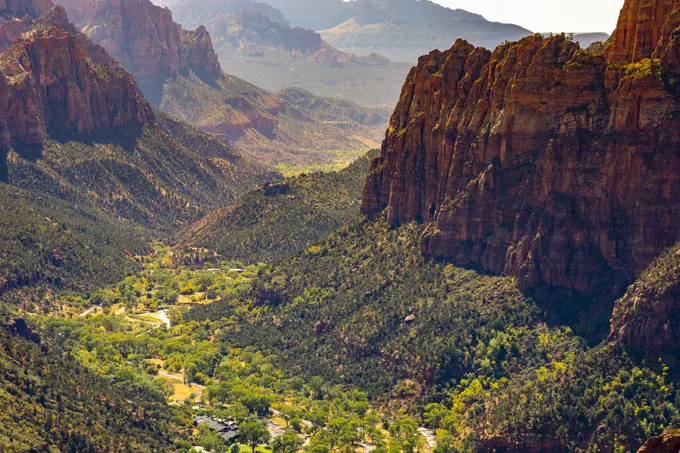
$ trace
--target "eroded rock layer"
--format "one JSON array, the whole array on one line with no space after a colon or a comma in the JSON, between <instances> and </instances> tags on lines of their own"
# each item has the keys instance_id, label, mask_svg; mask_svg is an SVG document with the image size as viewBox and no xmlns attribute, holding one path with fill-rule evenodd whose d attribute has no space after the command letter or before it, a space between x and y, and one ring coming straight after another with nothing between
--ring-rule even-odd
<instances>
[{"instance_id":1,"label":"eroded rock layer","mask_svg":"<svg viewBox=\"0 0 680 453\"><path fill-rule=\"evenodd\" d=\"M390 223L430 222L421 244L426 254L516 277L523 289L544 284L586 290L595 288L612 274L626 282L645 269L658 254L680 238L680 123L675 82L680 75L676 34L679 0L628 0L624 6L613 43L604 55L594 55L562 36L546 38L535 36L501 46L492 52L458 41L448 52L435 51L421 58L408 76L379 157L374 163L365 187L362 210L366 215L384 211Z\"/></svg>"},{"instance_id":2,"label":"eroded rock layer","mask_svg":"<svg viewBox=\"0 0 680 453\"><path fill-rule=\"evenodd\" d=\"M676 453L680 452L680 432L677 430L672 430L661 436L655 437L646 442L644 446L637 453Z\"/></svg>"},{"instance_id":3,"label":"eroded rock layer","mask_svg":"<svg viewBox=\"0 0 680 453\"><path fill-rule=\"evenodd\" d=\"M64 5L74 23L95 43L102 46L134 75L138 77L169 76L190 67L208 74L220 75L221 70L209 35L204 27L191 31L185 30L175 22L169 9L157 6L147 0L59 0L58 3Z\"/></svg>"},{"instance_id":4,"label":"eroded rock layer","mask_svg":"<svg viewBox=\"0 0 680 453\"><path fill-rule=\"evenodd\" d=\"M94 45L68 22L64 8L56 6L49 11L7 49L0 56L0 141L3 149L8 149L10 141L28 145L41 145L49 130L59 134L82 135L90 134L134 121L145 124L153 120L153 113L131 76L100 47Z\"/></svg>"}]
</instances>

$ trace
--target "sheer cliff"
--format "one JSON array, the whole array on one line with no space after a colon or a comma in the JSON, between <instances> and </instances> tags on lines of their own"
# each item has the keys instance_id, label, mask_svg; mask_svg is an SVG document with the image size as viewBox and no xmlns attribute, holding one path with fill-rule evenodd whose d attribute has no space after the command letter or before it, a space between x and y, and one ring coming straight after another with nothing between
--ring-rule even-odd
<instances>
[{"instance_id":1,"label":"sheer cliff","mask_svg":"<svg viewBox=\"0 0 680 453\"><path fill-rule=\"evenodd\" d=\"M383 212L392 225L421 220L429 224L422 240L422 250L431 256L515 277L522 288L551 285L584 290L593 289L606 280L628 282L645 269L662 250L674 244L679 237L680 143L676 81L680 73L677 31L680 2L665 0L628 1L623 7L619 24L605 55L594 55L562 36L546 38L537 35L501 46L491 52L459 40L448 52L435 51L421 58L408 76L385 139L380 157L375 160L364 190L362 210L366 215Z\"/></svg>"}]
</instances>

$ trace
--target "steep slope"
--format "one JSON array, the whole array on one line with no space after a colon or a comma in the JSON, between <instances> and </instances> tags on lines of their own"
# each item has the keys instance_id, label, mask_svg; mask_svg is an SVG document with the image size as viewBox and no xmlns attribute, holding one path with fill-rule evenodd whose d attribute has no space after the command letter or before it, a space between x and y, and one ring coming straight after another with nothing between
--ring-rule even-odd
<instances>
[{"instance_id":1,"label":"steep slope","mask_svg":"<svg viewBox=\"0 0 680 453\"><path fill-rule=\"evenodd\" d=\"M129 70L135 75L145 93L154 105L205 130L218 134L223 141L270 163L328 163L333 161L332 156L324 155L323 151L342 149L355 150L369 149L361 139L373 140L378 130L367 131L368 137L359 136L365 131L358 130L351 134L326 123L322 124L314 121L276 96L221 71L210 35L205 27L201 26L192 31L187 31L173 21L171 10L154 5L150 0L123 1L117 0L61 0L82 31L95 42L103 46ZM328 131L325 141L319 141L320 131Z\"/></svg>"},{"instance_id":2,"label":"steep slope","mask_svg":"<svg viewBox=\"0 0 680 453\"><path fill-rule=\"evenodd\" d=\"M653 358L675 352L680 348L680 341L676 333L680 327L680 243L664 252L640 277L628 290L624 297L617 301L611 322L611 333L610 338L634 350L645 351Z\"/></svg>"},{"instance_id":3,"label":"steep slope","mask_svg":"<svg viewBox=\"0 0 680 453\"><path fill-rule=\"evenodd\" d=\"M189 28L204 23L212 35L216 51L230 73L254 83L268 90L275 91L290 87L300 87L320 95L353 101L365 105L385 105L394 106L403 77L410 67L405 64L396 64L374 54L366 57L360 57L337 50L323 40L319 34L309 29L291 26L281 12L267 5L250 0L231 0L227 1L201 0L197 2L186 0L159 2L170 7L178 21Z\"/></svg>"},{"instance_id":4,"label":"steep slope","mask_svg":"<svg viewBox=\"0 0 680 453\"><path fill-rule=\"evenodd\" d=\"M30 16L35 19L46 13L52 6L51 0L0 0L0 15L6 19L9 18L20 18L26 15Z\"/></svg>"},{"instance_id":5,"label":"steep slope","mask_svg":"<svg viewBox=\"0 0 680 453\"><path fill-rule=\"evenodd\" d=\"M369 109L379 120L370 124L365 124L348 116L340 118L335 116L336 121L325 119L315 112L307 110L304 104L295 104L280 96L265 91L245 81L225 74L208 84L192 71L184 77L172 79L165 84L161 109L183 120L196 125L264 162L274 165L332 165L338 161L338 157L330 151L343 150L360 152L377 145L389 116L383 110ZM332 118L342 102L329 99L324 108L328 109L326 116ZM353 105L354 110L363 110L357 105Z\"/></svg>"},{"instance_id":6,"label":"steep slope","mask_svg":"<svg viewBox=\"0 0 680 453\"><path fill-rule=\"evenodd\" d=\"M425 426L438 432L439 448L451 451L531 453L547 452L634 451L650 437L680 422L676 386L656 360L648 366L637 365L619 348L609 345L588 350L570 328L548 325L544 310L518 290L512 278L491 276L426 259L418 250L422 226L411 224L392 229L383 221L358 220L346 225L319 242L269 268L261 268L253 280L253 291L226 295L221 301L189 311L185 319L200 322L213 321L220 326L220 338L227 343L273 353L291 374L307 380L323 378L330 392L335 383L356 386L381 404L386 414L410 409L421 417Z\"/></svg>"},{"instance_id":7,"label":"steep slope","mask_svg":"<svg viewBox=\"0 0 680 453\"><path fill-rule=\"evenodd\" d=\"M590 54L562 36L543 38L537 35L487 51L459 40L448 52L436 51L422 58L408 77L382 149L366 184L362 211L367 214L384 213L392 225L418 220L430 223L422 240L422 249L431 256L515 277L524 289L548 284L588 291L602 284L629 283L664 249L678 240L679 145L678 100L673 81L678 73L676 40L672 32L677 24L677 2L659 1L651 6L630 0L623 6L621 20L606 56ZM657 47L648 46L650 38L664 36ZM666 11L665 24L654 11Z\"/></svg>"},{"instance_id":8,"label":"steep slope","mask_svg":"<svg viewBox=\"0 0 680 453\"><path fill-rule=\"evenodd\" d=\"M167 407L162 396L136 392L132 386L118 385L113 381L97 375L77 364L73 358L59 349L59 343L51 339L42 339L29 329L23 319L2 319L0 326L0 380L2 387L0 394L0 449L4 451L65 451L121 453L131 451L144 452L171 451L174 439L181 439L180 427L171 420L172 410Z\"/></svg>"},{"instance_id":9,"label":"steep slope","mask_svg":"<svg viewBox=\"0 0 680 453\"><path fill-rule=\"evenodd\" d=\"M9 291L34 285L48 285L56 288L85 291L102 284L115 281L136 268L138 264L125 254L144 253L148 248L145 231L140 228L114 218L105 210L83 197L76 203L48 195L41 191L32 191L0 183L0 204L3 214L0 220L0 298L5 302L14 301ZM40 301L41 308L49 308L49 301L44 299Z\"/></svg>"},{"instance_id":10,"label":"steep slope","mask_svg":"<svg viewBox=\"0 0 680 453\"><path fill-rule=\"evenodd\" d=\"M227 259L239 260L249 264L277 262L290 255L301 251L322 239L358 215L362 186L369 169L370 157L366 156L357 160L347 168L339 172L317 173L290 178L276 184L268 185L244 195L235 205L224 207L207 216L182 234L180 245L192 248L204 248L218 253Z\"/></svg>"},{"instance_id":11,"label":"steep slope","mask_svg":"<svg viewBox=\"0 0 680 453\"><path fill-rule=\"evenodd\" d=\"M130 75L99 46L94 45L68 22L63 7L55 6L39 19L21 22L30 28L0 54L0 129L2 194L0 201L5 214L3 235L0 241L0 291L45 284L56 287L82 288L117 279L135 265L128 257L147 248L150 237L165 234L198 218L256 186L279 177L277 173L232 151L217 139L152 109Z\"/></svg>"}]
</instances>

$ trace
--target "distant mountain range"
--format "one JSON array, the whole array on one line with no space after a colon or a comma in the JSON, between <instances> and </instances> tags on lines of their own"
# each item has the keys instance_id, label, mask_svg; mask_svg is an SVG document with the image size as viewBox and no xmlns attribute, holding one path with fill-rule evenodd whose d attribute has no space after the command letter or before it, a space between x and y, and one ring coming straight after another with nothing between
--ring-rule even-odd
<instances>
[{"instance_id":1,"label":"distant mountain range","mask_svg":"<svg viewBox=\"0 0 680 453\"><path fill-rule=\"evenodd\" d=\"M317 112L309 112L272 93L222 71L209 31L202 24L190 30L176 23L170 10L153 4L150 0L131 0L124 2L113 0L59 0L65 7L70 17L76 18L76 26L97 44L102 46L134 75L142 90L153 106L214 134L228 144L273 165L333 164L336 158L327 151L338 150L366 150L377 145L382 136L389 112L383 110L364 113L366 117L381 115L381 120L372 124L356 123L350 118L333 115L333 122L317 120ZM350 57L325 45L315 33L289 29L279 25L292 33L284 36L268 36L263 32L262 40L269 42L276 39L281 48L305 52L315 46L315 59L336 61ZM257 21L269 24L271 19L285 23L285 19L272 8L259 4L259 12L237 16L255 23L248 23L248 36L258 33ZM206 3L206 9L192 7L202 21L206 16L222 17L211 13L210 5L220 5L226 11L234 11L248 3L240 0L226 3ZM229 39L227 35L218 37L218 43ZM211 22L213 30L220 25L216 22ZM353 110L367 110L356 105ZM335 109L336 114L344 109ZM234 24L228 24L229 31ZM199 22L188 21L193 25Z\"/></svg>"},{"instance_id":2,"label":"distant mountain range","mask_svg":"<svg viewBox=\"0 0 680 453\"><path fill-rule=\"evenodd\" d=\"M279 9L293 24L321 31L321 36L330 44L339 49L359 55L380 54L392 60L416 64L418 57L435 48L444 50L450 48L457 39L462 38L475 45L493 48L505 41L515 40L530 34L529 30L515 25L490 22L480 15L459 9L450 9L428 0L357 0L346 2L339 0L323 0L311 2L307 0L264 0L264 2Z\"/></svg>"},{"instance_id":3,"label":"distant mountain range","mask_svg":"<svg viewBox=\"0 0 680 453\"><path fill-rule=\"evenodd\" d=\"M400 86L411 65L400 63L394 63L383 57L370 53L362 57L334 48L312 29L291 26L285 15L271 6L250 0L154 0L157 4L169 7L177 21L189 28L205 25L212 37L216 52L227 72L271 91L294 87L300 87L317 95L352 101L367 106L393 106L397 100Z\"/></svg>"}]
</instances>

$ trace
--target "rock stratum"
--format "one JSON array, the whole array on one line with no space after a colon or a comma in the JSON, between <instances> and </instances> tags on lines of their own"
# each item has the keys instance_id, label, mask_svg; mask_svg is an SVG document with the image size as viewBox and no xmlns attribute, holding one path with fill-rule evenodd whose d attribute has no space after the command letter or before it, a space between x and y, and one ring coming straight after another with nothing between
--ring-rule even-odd
<instances>
[{"instance_id":1,"label":"rock stratum","mask_svg":"<svg viewBox=\"0 0 680 453\"><path fill-rule=\"evenodd\" d=\"M70 23L63 8L56 5L36 21L27 16L21 19L12 18L0 26L5 36L12 36L13 43L0 54L0 145L3 163L0 167L0 180L7 180L7 153L12 143L20 145L42 145L49 133L74 136L91 134L135 121L142 125L152 122L154 117L151 107L144 98L132 76L128 73L100 47L94 45L83 35L77 32ZM16 14L32 11L42 11L42 3L37 3L32 7L30 3L22 9L14 9Z\"/></svg>"},{"instance_id":2,"label":"rock stratum","mask_svg":"<svg viewBox=\"0 0 680 453\"><path fill-rule=\"evenodd\" d=\"M408 75L379 156L374 162L364 190L362 213L374 215L382 212L393 225L416 221L430 223L421 241L424 252L433 257L516 277L521 288L551 285L586 291L613 280L629 282L647 268L656 256L680 238L680 130L676 84L680 72L679 47L680 0L627 0L614 36L603 56L582 49L562 35L546 38L537 35L497 47L493 52L459 41L447 52L434 51L421 59Z\"/></svg>"},{"instance_id":3,"label":"rock stratum","mask_svg":"<svg viewBox=\"0 0 680 453\"><path fill-rule=\"evenodd\" d=\"M672 430L661 436L655 437L646 442L638 452L639 453L676 453L680 452L680 432L677 430Z\"/></svg>"},{"instance_id":4,"label":"rock stratum","mask_svg":"<svg viewBox=\"0 0 680 453\"><path fill-rule=\"evenodd\" d=\"M106 48L110 55L126 67L134 76L143 78L166 77L190 68L196 69L206 74L219 75L221 70L213 48L211 38L204 27L199 27L194 30L186 30L174 21L170 9L158 7L147 0L59 0L75 24L96 43Z\"/></svg>"}]
</instances>

